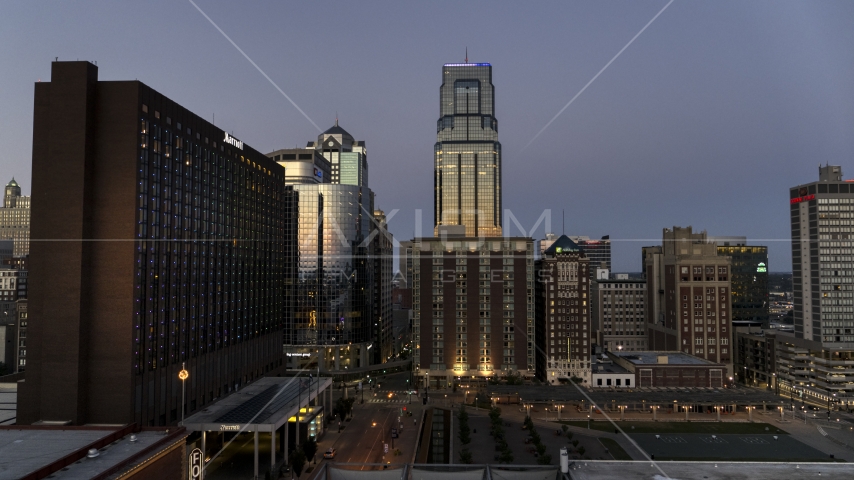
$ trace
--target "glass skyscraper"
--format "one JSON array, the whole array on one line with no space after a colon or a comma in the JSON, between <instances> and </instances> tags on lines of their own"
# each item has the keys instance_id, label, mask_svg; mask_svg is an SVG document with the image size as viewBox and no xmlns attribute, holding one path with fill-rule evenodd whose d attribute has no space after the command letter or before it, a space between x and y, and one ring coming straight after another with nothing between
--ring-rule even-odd
<instances>
[{"instance_id":1,"label":"glass skyscraper","mask_svg":"<svg viewBox=\"0 0 854 480\"><path fill-rule=\"evenodd\" d=\"M440 118L437 123L437 141L434 148L434 229L437 236L440 226L463 225L467 237L487 236L494 237L502 235L501 203L501 146L498 141L497 121L494 115L494 88L492 82L492 66L488 63L465 63L461 64L445 64L443 68L443 83L440 89Z\"/></svg>"}]
</instances>

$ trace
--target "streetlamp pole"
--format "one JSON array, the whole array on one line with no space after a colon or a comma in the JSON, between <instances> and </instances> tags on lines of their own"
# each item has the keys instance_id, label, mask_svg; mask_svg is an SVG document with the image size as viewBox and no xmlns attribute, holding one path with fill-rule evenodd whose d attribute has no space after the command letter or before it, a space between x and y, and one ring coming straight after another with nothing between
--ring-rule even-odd
<instances>
[{"instance_id":1,"label":"streetlamp pole","mask_svg":"<svg viewBox=\"0 0 854 480\"><path fill-rule=\"evenodd\" d=\"M185 382L189 375L189 374L185 367L185 362L182 362L182 369L178 375L182 382L182 389L181 422L181 426L185 425L184 424L185 410L185 393L186 389L185 386Z\"/></svg>"}]
</instances>

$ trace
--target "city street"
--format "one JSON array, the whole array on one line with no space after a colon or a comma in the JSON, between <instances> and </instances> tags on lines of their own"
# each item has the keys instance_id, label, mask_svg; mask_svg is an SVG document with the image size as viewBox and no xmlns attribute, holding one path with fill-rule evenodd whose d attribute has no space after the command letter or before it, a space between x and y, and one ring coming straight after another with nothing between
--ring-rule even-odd
<instances>
[{"instance_id":1,"label":"city street","mask_svg":"<svg viewBox=\"0 0 854 480\"><path fill-rule=\"evenodd\" d=\"M423 408L420 399L413 395L411 405L407 394L408 371L381 377L379 381L381 388L370 389L366 387L364 393L365 404L360 404L362 393L348 385L348 395L356 398L352 421L340 422L343 429L339 434L337 430L338 420L334 420L323 439L319 442L318 464L325 462L362 464L352 468L360 470L381 469L380 464L410 463L414 454ZM398 423L399 438L395 439L392 448L391 429L395 427L402 408L406 408L404 415L400 418L403 429ZM320 455L330 447L335 448L338 453L333 460L322 460ZM333 389L333 401L342 396L342 389ZM318 478L319 469L314 469L311 475L302 477L311 479ZM385 454L383 448L386 442L389 446L389 453ZM400 455L394 456L395 450L400 450ZM406 416L406 412L412 412L412 416ZM415 418L418 424L412 424ZM373 466L364 464L378 464Z\"/></svg>"}]
</instances>

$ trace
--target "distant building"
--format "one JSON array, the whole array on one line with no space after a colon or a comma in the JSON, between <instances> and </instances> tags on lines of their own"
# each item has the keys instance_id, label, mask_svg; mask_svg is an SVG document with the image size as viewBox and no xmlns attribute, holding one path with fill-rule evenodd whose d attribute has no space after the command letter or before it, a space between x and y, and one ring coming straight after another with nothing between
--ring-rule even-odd
<instances>
[{"instance_id":1,"label":"distant building","mask_svg":"<svg viewBox=\"0 0 854 480\"><path fill-rule=\"evenodd\" d=\"M611 272L611 244L609 235L602 236L600 240L591 239L587 236L576 236L570 235L567 237L577 245L589 260L590 273L591 279L596 279L596 269L605 269ZM548 249L558 237L553 233L547 233L545 239L539 241L539 254L542 256L546 249Z\"/></svg>"},{"instance_id":2,"label":"distant building","mask_svg":"<svg viewBox=\"0 0 854 480\"><path fill-rule=\"evenodd\" d=\"M716 246L708 242L706 231L694 234L690 226L686 228L677 227L663 230L663 246L644 247L644 265L647 284L646 317L648 328L648 345L651 350L681 351L717 363L726 365L732 376L732 361L731 341L733 334L731 323L731 304L730 261L728 257L718 256Z\"/></svg>"},{"instance_id":3,"label":"distant building","mask_svg":"<svg viewBox=\"0 0 854 480\"><path fill-rule=\"evenodd\" d=\"M634 375L634 386L639 387L691 387L720 388L729 383L726 376L728 366L682 352L674 351L617 352L611 351L606 354L613 360L614 364L625 369Z\"/></svg>"},{"instance_id":4,"label":"distant building","mask_svg":"<svg viewBox=\"0 0 854 480\"><path fill-rule=\"evenodd\" d=\"M477 238L448 235L412 239L413 277L413 334L415 369L420 382L428 382L433 386L450 386L457 378L461 380L515 374L532 378L535 373L535 348L533 239L522 237Z\"/></svg>"},{"instance_id":5,"label":"distant building","mask_svg":"<svg viewBox=\"0 0 854 480\"><path fill-rule=\"evenodd\" d=\"M19 256L28 255L30 246L30 203L31 197L21 195L21 188L14 178L5 186L4 206L0 210L0 239L12 239L14 243L13 256Z\"/></svg>"},{"instance_id":6,"label":"distant building","mask_svg":"<svg viewBox=\"0 0 854 480\"><path fill-rule=\"evenodd\" d=\"M563 234L551 244L536 263L536 293L535 297L536 325L536 369L538 378L550 384L580 378L584 384L590 384L590 357L592 353L593 336L590 311L590 283L588 271L589 265L588 260L578 245Z\"/></svg>"},{"instance_id":7,"label":"distant building","mask_svg":"<svg viewBox=\"0 0 854 480\"><path fill-rule=\"evenodd\" d=\"M748 246L746 237L713 237L709 236L708 241L717 245L717 252L719 256L729 257L731 261L731 277L732 319L735 324L746 322L763 325L766 329L769 325L768 246Z\"/></svg>"},{"instance_id":8,"label":"distant building","mask_svg":"<svg viewBox=\"0 0 854 480\"><path fill-rule=\"evenodd\" d=\"M608 351L643 351L648 350L647 328L645 315L646 281L641 279L606 279L597 280L593 282L591 295L594 301L594 327L596 334L596 342Z\"/></svg>"},{"instance_id":9,"label":"distant building","mask_svg":"<svg viewBox=\"0 0 854 480\"><path fill-rule=\"evenodd\" d=\"M317 142L308 144L308 148L313 148L327 160L331 167L331 183L364 187L368 187L368 165L365 141L356 141L352 135L338 125L337 118L335 124L318 136Z\"/></svg>"}]
</instances>

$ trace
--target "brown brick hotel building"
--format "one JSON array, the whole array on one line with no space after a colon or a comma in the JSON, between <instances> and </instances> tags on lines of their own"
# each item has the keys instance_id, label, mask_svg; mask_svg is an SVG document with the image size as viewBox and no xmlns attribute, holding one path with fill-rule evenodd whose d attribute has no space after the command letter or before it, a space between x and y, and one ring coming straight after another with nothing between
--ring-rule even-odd
<instances>
[{"instance_id":1,"label":"brown brick hotel building","mask_svg":"<svg viewBox=\"0 0 854 480\"><path fill-rule=\"evenodd\" d=\"M182 390L178 374L185 362L188 372L185 409L187 415L265 374L275 374L283 365L282 334L290 307L282 290L294 273L295 222L293 193L285 187L283 167L139 81L98 81L98 68L89 62L54 62L51 81L36 83L33 142L32 236L30 274L28 365L18 404L18 423L171 425L181 420Z\"/></svg>"}]
</instances>

